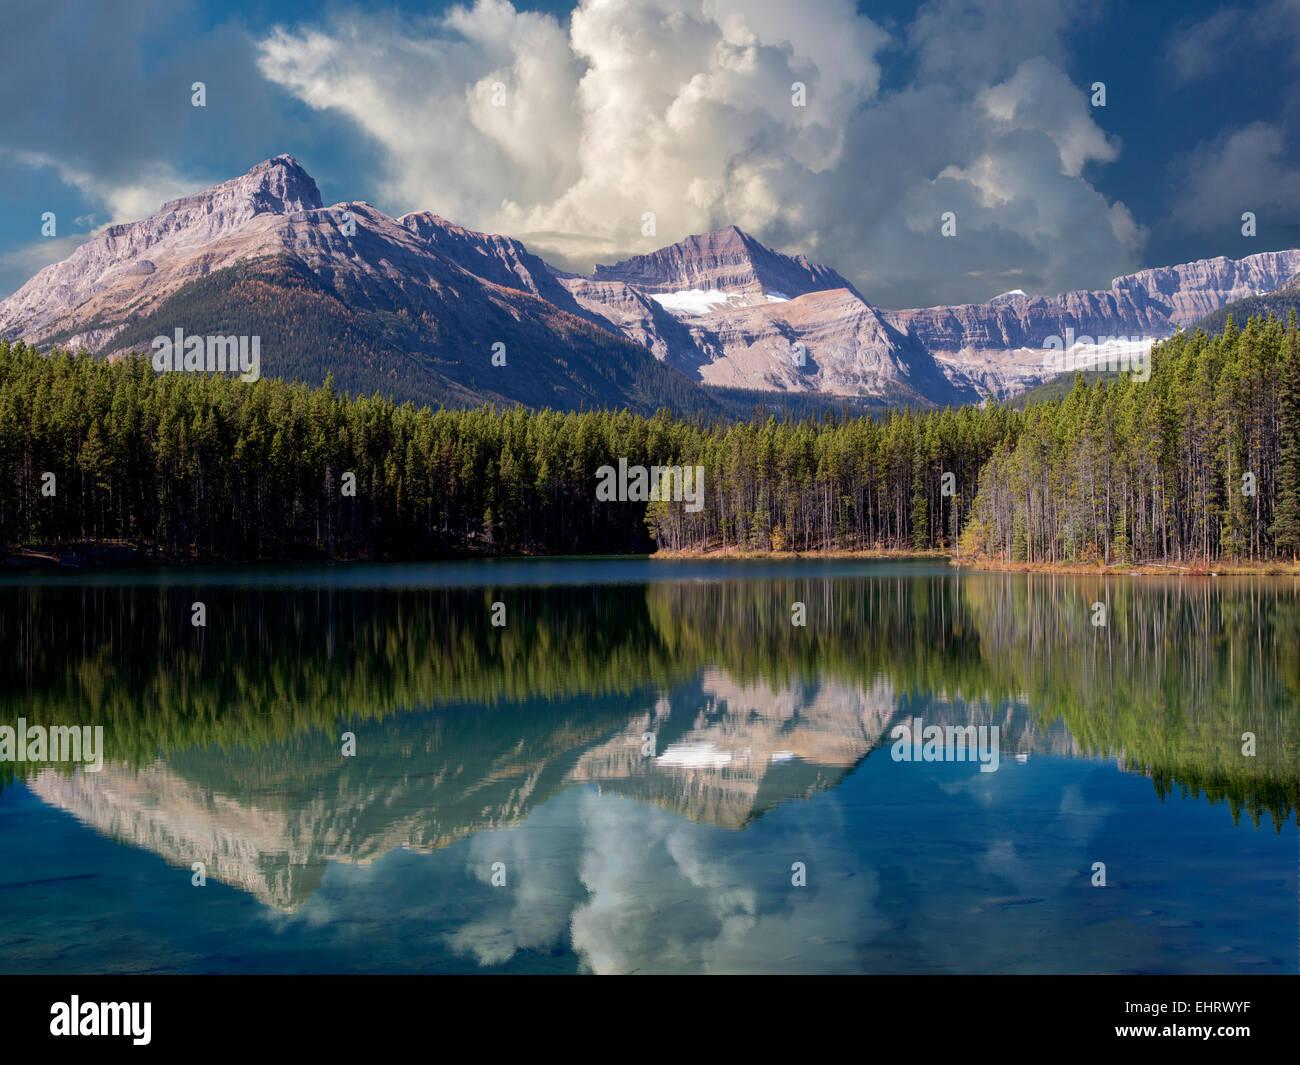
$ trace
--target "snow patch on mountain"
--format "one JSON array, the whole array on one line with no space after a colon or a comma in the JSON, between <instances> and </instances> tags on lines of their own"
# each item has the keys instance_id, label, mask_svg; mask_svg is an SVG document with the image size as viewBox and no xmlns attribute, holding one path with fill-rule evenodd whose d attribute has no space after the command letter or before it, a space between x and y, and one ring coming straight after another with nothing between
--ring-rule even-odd
<instances>
[{"instance_id":1,"label":"snow patch on mountain","mask_svg":"<svg viewBox=\"0 0 1300 1065\"><path fill-rule=\"evenodd\" d=\"M650 297L671 313L678 315L698 316L710 313L718 306L737 306L743 304L745 298L743 294L730 293L713 290L690 289L671 293L651 293Z\"/></svg>"}]
</instances>

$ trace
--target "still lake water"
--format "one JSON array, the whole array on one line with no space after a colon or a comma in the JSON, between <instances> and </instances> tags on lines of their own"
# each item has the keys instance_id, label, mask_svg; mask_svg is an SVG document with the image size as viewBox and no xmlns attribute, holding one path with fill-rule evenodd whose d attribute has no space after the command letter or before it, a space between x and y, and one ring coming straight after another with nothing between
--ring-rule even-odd
<instances>
[{"instance_id":1,"label":"still lake water","mask_svg":"<svg viewBox=\"0 0 1300 1065\"><path fill-rule=\"evenodd\" d=\"M0 764L0 972L1296 972L1300 962L1300 831L1300 580L1126 578L961 573L933 564L848 562L673 562L615 559L0 576L0 725L103 725L107 761L98 774L63 766ZM976 761L896 761L892 729L918 718L926 725L997 728L998 769L983 773ZM205 603L206 627L191 625L192 602ZM1107 625L1093 626L1093 602L1107 604ZM206 886L192 884L194 862L205 863Z\"/></svg>"}]
</instances>

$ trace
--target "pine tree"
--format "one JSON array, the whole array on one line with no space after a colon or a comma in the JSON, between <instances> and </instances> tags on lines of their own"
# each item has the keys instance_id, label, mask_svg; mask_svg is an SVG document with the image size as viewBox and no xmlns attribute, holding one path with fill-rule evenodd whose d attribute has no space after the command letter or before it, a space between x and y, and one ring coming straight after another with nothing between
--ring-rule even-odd
<instances>
[{"instance_id":1,"label":"pine tree","mask_svg":"<svg viewBox=\"0 0 1300 1065\"><path fill-rule=\"evenodd\" d=\"M1280 455L1277 467L1277 486L1275 511L1270 533L1279 554L1300 557L1300 332L1297 328L1296 311L1291 310L1284 357L1279 376L1279 417Z\"/></svg>"}]
</instances>

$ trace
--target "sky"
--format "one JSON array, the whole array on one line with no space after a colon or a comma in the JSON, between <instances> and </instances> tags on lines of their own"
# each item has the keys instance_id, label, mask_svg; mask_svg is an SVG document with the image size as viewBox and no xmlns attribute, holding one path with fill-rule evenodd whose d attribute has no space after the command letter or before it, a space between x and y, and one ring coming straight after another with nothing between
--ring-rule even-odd
<instances>
[{"instance_id":1,"label":"sky","mask_svg":"<svg viewBox=\"0 0 1300 1065\"><path fill-rule=\"evenodd\" d=\"M774 248L835 267L880 307L983 301L1013 288L1039 294L1107 287L1112 277L1146 267L1300 246L1300 0L1147 4L1029 0L928 0L918 3L835 0L579 0L575 3L359 3L221 0L6 0L6 61L0 68L0 298L110 225L146 217L168 200L238 176L263 159L288 152L315 177L326 203L363 199L394 215L426 209L471 228L514 236L555 265L580 272L733 223ZM203 82L206 106L194 106L193 83ZM1243 235L1243 213L1254 215L1255 235ZM54 213L54 235L42 235L46 212Z\"/></svg>"}]
</instances>

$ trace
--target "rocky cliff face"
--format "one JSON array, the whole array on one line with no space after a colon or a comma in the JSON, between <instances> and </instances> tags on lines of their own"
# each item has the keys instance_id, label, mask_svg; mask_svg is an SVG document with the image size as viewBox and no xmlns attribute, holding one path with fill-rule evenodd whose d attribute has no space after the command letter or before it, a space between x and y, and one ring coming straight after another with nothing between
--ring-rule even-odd
<instances>
[{"instance_id":1,"label":"rocky cliff face","mask_svg":"<svg viewBox=\"0 0 1300 1065\"><path fill-rule=\"evenodd\" d=\"M1112 290L1119 292L1143 292L1151 301L1166 308L1168 319L1175 326L1186 326L1230 302L1269 293L1300 272L1300 249L1259 253L1239 260L1218 257L1175 266L1156 268L1117 278L1112 283Z\"/></svg>"},{"instance_id":2,"label":"rocky cliff face","mask_svg":"<svg viewBox=\"0 0 1300 1065\"><path fill-rule=\"evenodd\" d=\"M1031 296L1021 292L1004 294L986 303L881 312L885 320L933 354L954 384L969 383L1002 399L1054 376L1045 359L1052 345L1104 344L1108 338L1140 338L1146 347L1234 301L1272 291L1300 270L1300 250L1261 253L1237 261L1221 257L1143 271L1115 278L1109 290L1069 292L1054 296Z\"/></svg>"},{"instance_id":3,"label":"rocky cliff face","mask_svg":"<svg viewBox=\"0 0 1300 1065\"><path fill-rule=\"evenodd\" d=\"M509 237L479 233L454 224L430 212L417 212L402 216L396 221L416 236L423 246L437 256L455 263L474 276L501 286L532 293L567 311L582 315L581 310L544 261L527 251L521 243Z\"/></svg>"},{"instance_id":4,"label":"rocky cliff face","mask_svg":"<svg viewBox=\"0 0 1300 1065\"><path fill-rule=\"evenodd\" d=\"M1274 289L1300 270L1300 251L1267 252L1241 260L1213 259L1117 277L1109 290L1068 292L1050 297L1011 292L984 303L896 311L873 308L845 279L830 269L771 251L733 226L610 266L597 267L591 279L564 277L561 282L589 314L707 384L747 389L827 393L893 401L967 402L991 393L1001 399L1039 384L1055 374L1044 358L1053 345L1100 344L1114 337L1160 339L1235 299ZM799 367L792 355L801 343L807 360Z\"/></svg>"},{"instance_id":5,"label":"rocky cliff face","mask_svg":"<svg viewBox=\"0 0 1300 1065\"><path fill-rule=\"evenodd\" d=\"M885 318L936 354L953 355L964 350L1006 352L1021 348L1043 350L1049 337L1065 338L1067 328L1077 336L1151 335L1162 338L1173 331L1166 306L1153 302L1141 288L1128 291L1072 292L1050 297L1007 294L987 303L883 312Z\"/></svg>"},{"instance_id":6,"label":"rocky cliff face","mask_svg":"<svg viewBox=\"0 0 1300 1065\"><path fill-rule=\"evenodd\" d=\"M1109 290L1071 292L1049 297L1007 294L983 304L882 312L888 321L914 336L935 354L954 354L968 348L975 351L1008 351L1018 348L1043 349L1047 337L1064 337L1066 328L1094 338L1141 335L1162 338L1234 300L1274 290L1300 271L1300 250L1261 253L1238 261L1222 257L1150 270L1115 278Z\"/></svg>"},{"instance_id":7,"label":"rocky cliff face","mask_svg":"<svg viewBox=\"0 0 1300 1065\"><path fill-rule=\"evenodd\" d=\"M111 227L60 263L45 268L0 306L0 336L20 335L38 343L57 337L63 342L111 352L111 337L131 319L192 279L261 256L288 255L312 266L445 290L461 298L485 282L574 305L541 261L508 238L477 234L425 212L394 220L365 202L345 202L324 208L315 181L290 156L279 156L257 165L246 174L201 193L165 204L158 213L140 222ZM345 233L350 213L356 234Z\"/></svg>"}]
</instances>

